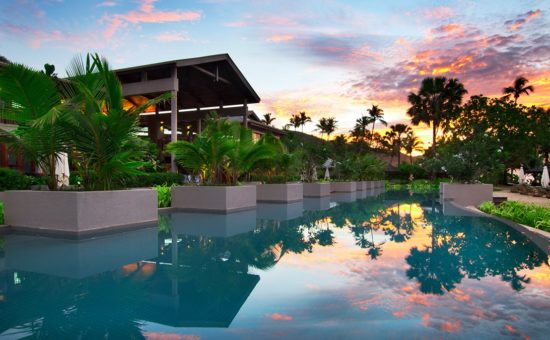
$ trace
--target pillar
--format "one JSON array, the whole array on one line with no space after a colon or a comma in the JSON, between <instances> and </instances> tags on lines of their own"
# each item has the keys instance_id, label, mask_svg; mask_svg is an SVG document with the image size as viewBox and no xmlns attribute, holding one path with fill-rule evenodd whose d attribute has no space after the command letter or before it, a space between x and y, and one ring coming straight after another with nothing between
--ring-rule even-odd
<instances>
[{"instance_id":1,"label":"pillar","mask_svg":"<svg viewBox=\"0 0 550 340\"><path fill-rule=\"evenodd\" d=\"M178 113L178 103L177 98L178 92L177 67L174 67L172 71L172 77L174 80L175 88L172 92L171 105L171 142L176 142L177 140ZM177 172L177 167L175 161L175 155L173 152L171 155L171 172Z\"/></svg>"},{"instance_id":2,"label":"pillar","mask_svg":"<svg viewBox=\"0 0 550 340\"><path fill-rule=\"evenodd\" d=\"M243 124L246 129L248 126L248 110L247 99L245 99L243 104L243 108L244 112L243 115Z\"/></svg>"}]
</instances>

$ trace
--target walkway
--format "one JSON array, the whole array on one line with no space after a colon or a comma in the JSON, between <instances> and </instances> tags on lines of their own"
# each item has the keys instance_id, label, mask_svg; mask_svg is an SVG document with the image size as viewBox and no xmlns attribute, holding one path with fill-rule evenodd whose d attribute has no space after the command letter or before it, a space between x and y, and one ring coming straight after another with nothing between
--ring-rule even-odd
<instances>
[{"instance_id":1,"label":"walkway","mask_svg":"<svg viewBox=\"0 0 550 340\"><path fill-rule=\"evenodd\" d=\"M511 201L516 201L526 203L531 203L550 208L550 200L549 198L529 196L527 195L522 195L518 193L511 193L509 187L502 187L498 186L500 187L495 187L495 191L494 191L493 195L497 197L507 197Z\"/></svg>"}]
</instances>

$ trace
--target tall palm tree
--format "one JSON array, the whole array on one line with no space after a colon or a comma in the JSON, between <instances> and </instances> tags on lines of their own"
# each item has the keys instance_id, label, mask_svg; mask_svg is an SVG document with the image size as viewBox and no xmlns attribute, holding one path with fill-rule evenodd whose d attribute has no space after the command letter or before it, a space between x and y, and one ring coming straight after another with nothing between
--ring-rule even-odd
<instances>
[{"instance_id":1,"label":"tall palm tree","mask_svg":"<svg viewBox=\"0 0 550 340\"><path fill-rule=\"evenodd\" d=\"M298 116L299 118L300 125L302 126L302 132L303 134L303 129L306 123L311 122L311 117L307 116L306 112L302 112L304 111L300 112Z\"/></svg>"},{"instance_id":2,"label":"tall palm tree","mask_svg":"<svg viewBox=\"0 0 550 340\"><path fill-rule=\"evenodd\" d=\"M378 107L378 105L372 105L372 107L371 108L367 110L369 117L368 116L369 119L372 123L372 129L371 138L374 134L375 123L377 122L377 121L381 123L385 126L389 125L388 124L384 119L384 114L383 110Z\"/></svg>"},{"instance_id":3,"label":"tall palm tree","mask_svg":"<svg viewBox=\"0 0 550 340\"><path fill-rule=\"evenodd\" d=\"M395 140L396 144L397 154L398 167L400 166L401 158L401 150L403 142L403 137L402 139L403 134L407 134L411 131L412 131L410 127L404 124L394 124L396 125L391 125L390 128L395 134Z\"/></svg>"},{"instance_id":4,"label":"tall palm tree","mask_svg":"<svg viewBox=\"0 0 550 340\"><path fill-rule=\"evenodd\" d=\"M267 113L262 116L264 117L262 121L263 122L267 125L270 126L276 118L274 117L272 117L272 113Z\"/></svg>"},{"instance_id":5,"label":"tall palm tree","mask_svg":"<svg viewBox=\"0 0 550 340\"><path fill-rule=\"evenodd\" d=\"M433 78L430 77L423 79L418 93L409 93L408 100L411 105L407 111L413 125L417 125L424 123L432 126L432 147L435 151L437 141L436 141L438 130L443 126L445 128L448 122L458 113L463 97L467 92L462 83L455 79L448 79L444 77L439 77Z\"/></svg>"},{"instance_id":6,"label":"tall palm tree","mask_svg":"<svg viewBox=\"0 0 550 340\"><path fill-rule=\"evenodd\" d=\"M526 86L529 80L522 76L516 78L512 86L504 87L503 92L506 98L513 94L514 100L516 104L519 97L524 94L528 95L534 91L534 87L531 85Z\"/></svg>"},{"instance_id":7,"label":"tall palm tree","mask_svg":"<svg viewBox=\"0 0 550 340\"><path fill-rule=\"evenodd\" d=\"M390 153L390 165L393 161L393 158L395 154L397 142L396 141L397 135L395 131L391 130L387 131L386 132L382 139L383 144L386 151Z\"/></svg>"},{"instance_id":8,"label":"tall palm tree","mask_svg":"<svg viewBox=\"0 0 550 340\"><path fill-rule=\"evenodd\" d=\"M403 147L409 156L410 163L412 164L413 160L412 159L412 153L415 151L419 151L423 150L422 146L423 144L419 137L415 134L413 130L410 130L407 134L403 140Z\"/></svg>"}]
</instances>

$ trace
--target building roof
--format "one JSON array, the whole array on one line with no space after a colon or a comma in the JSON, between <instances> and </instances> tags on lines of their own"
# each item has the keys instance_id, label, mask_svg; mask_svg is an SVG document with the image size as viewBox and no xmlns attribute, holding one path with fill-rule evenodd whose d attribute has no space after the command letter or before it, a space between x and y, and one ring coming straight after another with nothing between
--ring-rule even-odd
<instances>
[{"instance_id":1,"label":"building roof","mask_svg":"<svg viewBox=\"0 0 550 340\"><path fill-rule=\"evenodd\" d=\"M260 103L260 98L228 54L220 54L195 58L181 59L115 70L123 86L125 96L138 95L152 97L171 90L174 84L170 82L173 70L177 69L178 109L194 109L199 108L243 104L246 100L247 104Z\"/></svg>"}]
</instances>

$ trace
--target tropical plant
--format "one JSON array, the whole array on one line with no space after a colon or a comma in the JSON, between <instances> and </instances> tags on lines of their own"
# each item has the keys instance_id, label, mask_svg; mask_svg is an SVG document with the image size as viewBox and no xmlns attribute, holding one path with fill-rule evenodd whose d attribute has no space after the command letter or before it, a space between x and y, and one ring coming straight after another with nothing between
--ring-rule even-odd
<instances>
[{"instance_id":1,"label":"tropical plant","mask_svg":"<svg viewBox=\"0 0 550 340\"><path fill-rule=\"evenodd\" d=\"M396 125L391 125L390 128L395 134L396 149L397 155L398 167L401 163L401 152L403 141L403 134L407 134L413 130L408 126L404 124L394 124Z\"/></svg>"},{"instance_id":2,"label":"tropical plant","mask_svg":"<svg viewBox=\"0 0 550 340\"><path fill-rule=\"evenodd\" d=\"M383 110L378 107L378 105L372 105L372 107L371 108L367 110L368 114L368 118L372 123L372 127L371 138L374 134L374 131L375 125L377 121L381 123L385 126L389 125L388 124L384 119L384 114Z\"/></svg>"},{"instance_id":3,"label":"tropical plant","mask_svg":"<svg viewBox=\"0 0 550 340\"><path fill-rule=\"evenodd\" d=\"M414 132L411 128L407 133L405 137L402 141L402 146L409 156L409 160L412 165L413 161L412 154L415 151L423 151L423 146L422 148L423 143L419 138Z\"/></svg>"},{"instance_id":4,"label":"tropical plant","mask_svg":"<svg viewBox=\"0 0 550 340\"><path fill-rule=\"evenodd\" d=\"M1 113L1 118L13 121L19 126L13 131L0 130L0 141L7 143L10 151L20 154L27 159L33 161L48 178L48 185L51 190L56 190L58 185L56 174L56 165L63 153L68 151L68 147L71 137L61 123L67 117L67 105L62 100L62 96L59 91L55 79L42 72L37 71L20 64L9 64L0 69L0 97L4 102L4 108Z\"/></svg>"},{"instance_id":5,"label":"tropical plant","mask_svg":"<svg viewBox=\"0 0 550 340\"><path fill-rule=\"evenodd\" d=\"M299 115L292 115L290 118L289 122L291 122L287 125L294 127L295 132L296 130L296 129L302 125L301 119Z\"/></svg>"},{"instance_id":6,"label":"tropical plant","mask_svg":"<svg viewBox=\"0 0 550 340\"><path fill-rule=\"evenodd\" d=\"M63 126L62 130L70 133L73 162L82 178L84 187L90 190L110 190L118 179L134 176L142 172L137 169L144 164L138 160L141 150L137 149L133 141L137 136L139 114L148 107L169 98L169 93L148 101L139 106L125 109L123 105L122 87L116 75L111 69L107 61L96 54L88 54L85 60L81 57L74 58L68 70L68 81L64 84L63 89L68 105L72 105L73 109L65 123L57 124ZM42 122L49 122L54 113L42 118Z\"/></svg>"},{"instance_id":7,"label":"tropical plant","mask_svg":"<svg viewBox=\"0 0 550 340\"><path fill-rule=\"evenodd\" d=\"M158 199L158 208L166 208L171 206L171 192L172 186L160 185L158 185L153 188L157 191Z\"/></svg>"},{"instance_id":8,"label":"tropical plant","mask_svg":"<svg viewBox=\"0 0 550 340\"><path fill-rule=\"evenodd\" d=\"M385 168L386 170L386 164L379 158L373 155L369 154L365 154L357 158L355 162L355 167L356 179L361 181L372 180L379 180L384 178Z\"/></svg>"},{"instance_id":9,"label":"tropical plant","mask_svg":"<svg viewBox=\"0 0 550 340\"><path fill-rule=\"evenodd\" d=\"M271 126L271 125L276 118L272 116L272 113L267 113L263 115L262 123L263 121L266 125Z\"/></svg>"},{"instance_id":10,"label":"tropical plant","mask_svg":"<svg viewBox=\"0 0 550 340\"><path fill-rule=\"evenodd\" d=\"M506 97L513 96L514 100L515 104L522 94L528 95L534 91L534 87L531 85L526 85L529 81L525 77L521 76L516 78L512 86L510 86L503 88L503 93Z\"/></svg>"},{"instance_id":11,"label":"tropical plant","mask_svg":"<svg viewBox=\"0 0 550 340\"><path fill-rule=\"evenodd\" d=\"M543 230L550 232L550 208L548 208L536 205L512 201L505 201L497 206L492 202L485 202L481 204L480 209L484 212L520 223Z\"/></svg>"},{"instance_id":12,"label":"tropical plant","mask_svg":"<svg viewBox=\"0 0 550 340\"><path fill-rule=\"evenodd\" d=\"M462 83L455 79L448 79L444 77L438 77L434 78L428 77L423 80L417 93L409 93L408 100L411 105L407 111L407 113L411 118L412 125L419 125L421 122L432 126L432 148L436 150L437 136L440 127L447 128L450 120L458 115L463 96L467 93Z\"/></svg>"},{"instance_id":13,"label":"tropical plant","mask_svg":"<svg viewBox=\"0 0 550 340\"><path fill-rule=\"evenodd\" d=\"M236 185L241 174L248 171L261 160L270 159L273 155L273 149L260 140L257 144L253 142L251 131L237 122L233 122L213 116L208 119L202 133L198 135L191 141L179 141L168 144L167 150L175 153L177 163L182 167L201 177L201 184L214 185L219 185L223 184ZM261 137L265 139L270 137Z\"/></svg>"},{"instance_id":14,"label":"tropical plant","mask_svg":"<svg viewBox=\"0 0 550 340\"><path fill-rule=\"evenodd\" d=\"M302 128L302 133L303 131L303 129L306 123L311 122L311 117L307 116L306 112L302 111L303 112L299 112L298 117L299 117L299 121Z\"/></svg>"},{"instance_id":15,"label":"tropical plant","mask_svg":"<svg viewBox=\"0 0 550 340\"><path fill-rule=\"evenodd\" d=\"M271 135L266 135L257 143L264 146L271 152L270 157L266 158L255 167L257 173L256 177L261 180L267 183L285 183L297 177L300 171L303 153L299 151L289 152L287 148L278 139Z\"/></svg>"}]
</instances>

